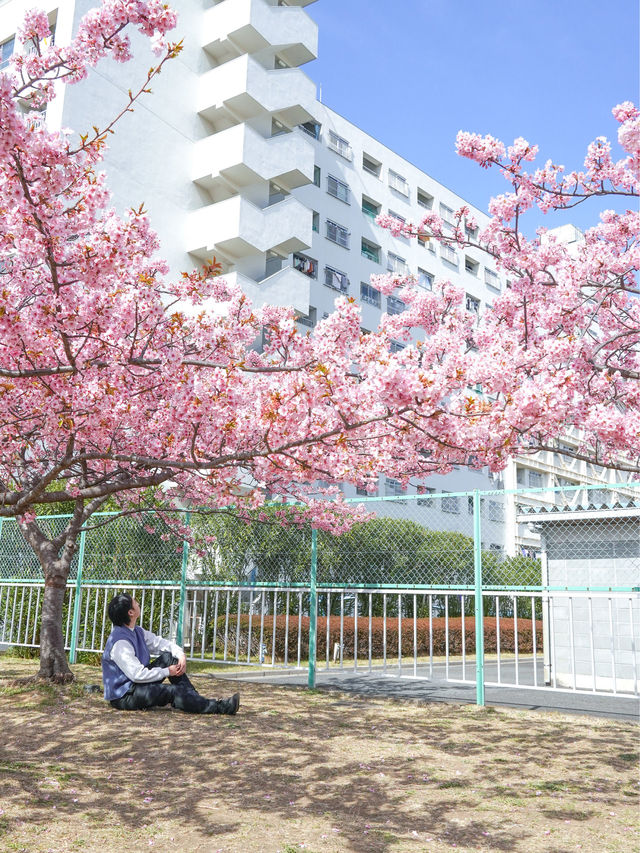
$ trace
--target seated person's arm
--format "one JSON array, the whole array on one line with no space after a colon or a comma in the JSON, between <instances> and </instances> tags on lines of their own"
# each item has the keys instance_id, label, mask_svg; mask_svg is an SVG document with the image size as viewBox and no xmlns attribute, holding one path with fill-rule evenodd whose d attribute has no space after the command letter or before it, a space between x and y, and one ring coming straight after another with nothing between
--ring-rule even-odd
<instances>
[{"instance_id":1,"label":"seated person's arm","mask_svg":"<svg viewBox=\"0 0 640 853\"><path fill-rule=\"evenodd\" d=\"M179 663L184 663L186 669L186 658L182 648L169 640L156 635L142 628L145 642L151 656L153 656L165 651L170 651L173 657L177 659Z\"/></svg>"},{"instance_id":2,"label":"seated person's arm","mask_svg":"<svg viewBox=\"0 0 640 853\"><path fill-rule=\"evenodd\" d=\"M111 658L127 677L131 681L135 683L143 683L160 681L169 676L169 668L159 667L149 669L142 665L135 653L133 646L126 640L119 640L113 646L111 653Z\"/></svg>"}]
</instances>

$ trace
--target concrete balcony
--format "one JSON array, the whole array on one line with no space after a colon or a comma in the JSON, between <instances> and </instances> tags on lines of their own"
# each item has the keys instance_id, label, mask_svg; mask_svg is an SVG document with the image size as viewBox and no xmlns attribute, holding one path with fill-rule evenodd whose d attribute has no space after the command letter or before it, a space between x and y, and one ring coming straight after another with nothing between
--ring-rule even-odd
<instances>
[{"instance_id":1,"label":"concrete balcony","mask_svg":"<svg viewBox=\"0 0 640 853\"><path fill-rule=\"evenodd\" d=\"M289 127L313 120L316 101L316 85L298 68L267 70L251 57L244 55L204 73L200 78L197 99L197 112L215 124L219 121L236 124L266 113L270 114Z\"/></svg>"},{"instance_id":2,"label":"concrete balcony","mask_svg":"<svg viewBox=\"0 0 640 853\"><path fill-rule=\"evenodd\" d=\"M281 255L285 255L310 247L312 240L312 212L292 196L266 208L261 209L242 197L236 196L193 212L188 216L185 239L187 252L203 260L219 253L232 262L236 259L272 250Z\"/></svg>"},{"instance_id":3,"label":"concrete balcony","mask_svg":"<svg viewBox=\"0 0 640 853\"><path fill-rule=\"evenodd\" d=\"M305 63L317 57L318 37L318 26L301 7L272 6L263 0L234 0L234 2L225 2L204 11L201 45L216 62L226 62L233 56L255 53L271 46L285 62L294 67Z\"/></svg>"},{"instance_id":4,"label":"concrete balcony","mask_svg":"<svg viewBox=\"0 0 640 853\"><path fill-rule=\"evenodd\" d=\"M315 156L313 145L300 133L287 133L267 139L245 124L240 124L198 141L194 144L191 176L193 180L210 191L221 182L236 189L261 181L274 181L288 190L313 182Z\"/></svg>"},{"instance_id":5,"label":"concrete balcony","mask_svg":"<svg viewBox=\"0 0 640 853\"><path fill-rule=\"evenodd\" d=\"M310 280L307 276L288 266L259 282L237 272L225 274L223 277L227 282L239 285L242 290L251 300L255 308L263 305L290 306L297 312L304 315L308 314L310 297Z\"/></svg>"}]
</instances>

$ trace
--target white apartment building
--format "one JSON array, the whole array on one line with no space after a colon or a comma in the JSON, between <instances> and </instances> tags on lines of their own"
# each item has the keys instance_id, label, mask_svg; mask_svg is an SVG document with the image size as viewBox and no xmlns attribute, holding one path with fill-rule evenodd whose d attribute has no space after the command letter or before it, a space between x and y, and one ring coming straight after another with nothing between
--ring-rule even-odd
<instances>
[{"instance_id":1,"label":"white apartment building","mask_svg":"<svg viewBox=\"0 0 640 853\"><path fill-rule=\"evenodd\" d=\"M403 309L396 297L383 297L368 284L371 274L387 271L415 273L427 289L435 278L448 278L465 291L468 310L482 312L506 285L481 253L396 238L373 222L379 212L416 222L427 208L448 220L464 199L317 100L315 83L299 68L317 56L317 26L304 8L315 0L173 0L180 24L172 39L184 39L184 49L152 83L153 94L137 102L134 113L124 116L110 142L105 164L115 204L121 210L145 203L165 256L176 273L216 256L223 264L226 279L235 280L257 302L294 305L302 328L311 328L332 309L337 294L350 294L362 305L362 328L375 329L381 314ZM129 63L102 62L79 86L66 87L48 109L45 120L50 130L68 126L80 133L93 125L102 126L127 103L127 91L142 82L155 59L142 39L134 39L135 59ZM616 478L608 473L541 454L513 461L498 482L485 472L464 468L430 478L429 490L450 492L600 482ZM513 553L538 547L538 537L516 522L515 500L497 496L488 518L486 547ZM70 39L81 17L97 0L39 0L54 27L57 44ZM21 18L35 0L0 0L0 70L14 49L13 36ZM467 498L442 500L441 528L468 531ZM382 477L380 495L401 493L398 482ZM486 214L471 208L480 226L487 221ZM547 503L554 495L534 497ZM345 486L346 495L355 495L355 489Z\"/></svg>"}]
</instances>

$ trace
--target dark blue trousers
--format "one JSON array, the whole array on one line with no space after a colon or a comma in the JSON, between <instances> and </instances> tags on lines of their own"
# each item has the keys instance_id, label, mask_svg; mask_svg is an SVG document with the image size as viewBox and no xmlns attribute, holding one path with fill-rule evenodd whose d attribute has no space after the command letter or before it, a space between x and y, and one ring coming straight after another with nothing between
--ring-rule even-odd
<instances>
[{"instance_id":1,"label":"dark blue trousers","mask_svg":"<svg viewBox=\"0 0 640 853\"><path fill-rule=\"evenodd\" d=\"M192 713L219 713L217 701L207 699L199 694L193 686L186 674L179 676L169 676L169 683L162 681L143 683L135 683L127 694L118 699L110 701L112 706L121 710L138 710L161 706L171 705L177 709ZM160 656L149 664L148 668L165 667L178 662L169 652L163 652Z\"/></svg>"}]
</instances>

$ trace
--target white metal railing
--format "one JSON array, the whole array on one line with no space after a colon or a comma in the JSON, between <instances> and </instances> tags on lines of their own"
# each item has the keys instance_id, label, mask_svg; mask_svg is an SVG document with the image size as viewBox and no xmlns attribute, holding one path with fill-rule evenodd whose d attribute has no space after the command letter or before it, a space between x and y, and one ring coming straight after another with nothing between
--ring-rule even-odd
<instances>
[{"instance_id":1,"label":"white metal railing","mask_svg":"<svg viewBox=\"0 0 640 853\"><path fill-rule=\"evenodd\" d=\"M482 591L484 636L483 683L487 686L622 696L640 696L640 594L636 592L604 592L548 589L530 591L499 589ZM378 588L323 585L317 588L317 664L320 672L349 669L356 673L467 684L477 684L478 666L475 650L474 590L470 588ZM187 585L181 606L179 585L149 585L126 587L141 603L140 625L164 636L179 636L189 659L240 666L308 667L311 587L295 585ZM73 619L77 618L74 647L78 651L101 652L111 627L107 615L108 600L123 585L109 584L68 585L63 628L66 649L73 642ZM37 648L44 586L42 582L8 581L0 582L0 644Z\"/></svg>"}]
</instances>

